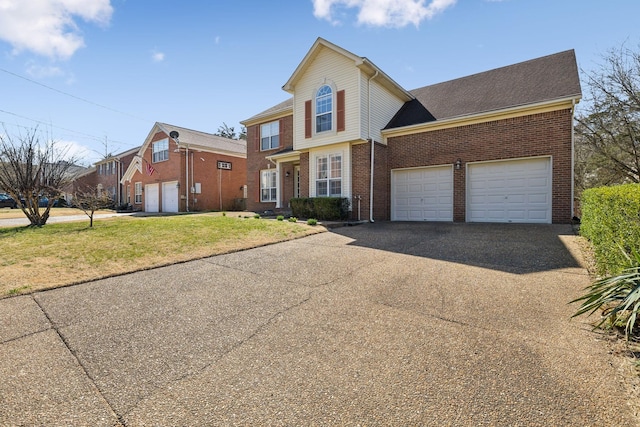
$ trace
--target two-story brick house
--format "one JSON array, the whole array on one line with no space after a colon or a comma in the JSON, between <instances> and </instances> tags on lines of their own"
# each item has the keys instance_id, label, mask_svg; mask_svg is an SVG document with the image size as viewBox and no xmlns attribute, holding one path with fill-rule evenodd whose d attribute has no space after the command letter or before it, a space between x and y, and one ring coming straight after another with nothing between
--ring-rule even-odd
<instances>
[{"instance_id":1,"label":"two-story brick house","mask_svg":"<svg viewBox=\"0 0 640 427\"><path fill-rule=\"evenodd\" d=\"M142 145L136 152L129 166L124 173L121 182L125 187L124 191L134 209L149 212L182 212L212 210L236 210L244 208L244 201L246 190L246 141L230 139L207 133L158 122L153 127Z\"/></svg>"},{"instance_id":2,"label":"two-story brick house","mask_svg":"<svg viewBox=\"0 0 640 427\"><path fill-rule=\"evenodd\" d=\"M351 217L355 219L411 221L570 223L573 214L573 111L581 96L575 53L571 50L413 90L406 90L369 60L319 37L283 87L291 98L242 122L247 128L247 160L248 210L287 209L290 197L345 197L351 201Z\"/></svg>"}]
</instances>

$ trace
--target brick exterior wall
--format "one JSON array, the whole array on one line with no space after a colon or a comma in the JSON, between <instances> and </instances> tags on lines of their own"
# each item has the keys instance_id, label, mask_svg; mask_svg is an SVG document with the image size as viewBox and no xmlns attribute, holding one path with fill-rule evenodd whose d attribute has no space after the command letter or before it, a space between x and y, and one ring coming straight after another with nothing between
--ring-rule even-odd
<instances>
[{"instance_id":1,"label":"brick exterior wall","mask_svg":"<svg viewBox=\"0 0 640 427\"><path fill-rule=\"evenodd\" d=\"M370 220L370 193L371 147L370 143L352 145L352 192L353 196L352 201L352 210L350 218L354 220ZM376 142L374 157L374 197L373 216L374 220L389 220L390 216L390 196L389 192L390 186L390 172L388 166L388 147ZM360 203L360 215L358 218L358 200Z\"/></svg>"},{"instance_id":2,"label":"brick exterior wall","mask_svg":"<svg viewBox=\"0 0 640 427\"><path fill-rule=\"evenodd\" d=\"M452 164L460 157L463 163L551 155L553 167L552 172L552 223L569 223L572 217L571 206L571 147L572 115L569 109L561 110L434 131L388 138L388 158L389 176L391 169L425 166ZM454 222L465 222L466 206L466 173L464 165L461 170L454 170ZM388 208L390 213L390 202Z\"/></svg>"},{"instance_id":3,"label":"brick exterior wall","mask_svg":"<svg viewBox=\"0 0 640 427\"><path fill-rule=\"evenodd\" d=\"M247 210L257 212L268 210L275 210L276 202L260 202L260 171L267 169L274 169L275 165L270 161L265 158L282 150L293 146L293 114L279 119L280 143L279 147L269 150L261 151L260 136L260 125L271 122L275 120L266 120L265 122L253 125L247 127ZM293 187L294 183L293 164L284 164L282 170L280 177L280 183L283 194L281 195L283 208L288 207L288 201L293 195ZM290 171L290 176L286 178L286 171ZM301 185L301 190L305 186Z\"/></svg>"}]
</instances>

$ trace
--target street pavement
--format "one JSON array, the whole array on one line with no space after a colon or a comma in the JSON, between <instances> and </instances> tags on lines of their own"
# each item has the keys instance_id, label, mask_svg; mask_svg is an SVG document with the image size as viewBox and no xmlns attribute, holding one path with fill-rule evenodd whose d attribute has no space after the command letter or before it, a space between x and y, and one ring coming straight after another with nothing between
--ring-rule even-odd
<instances>
[{"instance_id":1,"label":"street pavement","mask_svg":"<svg viewBox=\"0 0 640 427\"><path fill-rule=\"evenodd\" d=\"M112 278L0 300L0 425L145 426L225 426L229 425L290 426L310 425L455 426L639 426L630 408L618 359L609 353L609 342L592 330L586 318L570 319L577 306L568 304L589 282L570 226L526 225L376 223L342 228L288 242Z\"/></svg>"},{"instance_id":2,"label":"street pavement","mask_svg":"<svg viewBox=\"0 0 640 427\"><path fill-rule=\"evenodd\" d=\"M89 221L89 217L83 213L82 214L74 215L52 216L48 218L47 223L73 222L74 221ZM26 226L30 224L30 221L25 217L20 217L18 218L8 218L0 219L0 227L13 227ZM120 216L133 215L130 213L120 213L112 212L114 213L98 214L94 214L94 220Z\"/></svg>"}]
</instances>

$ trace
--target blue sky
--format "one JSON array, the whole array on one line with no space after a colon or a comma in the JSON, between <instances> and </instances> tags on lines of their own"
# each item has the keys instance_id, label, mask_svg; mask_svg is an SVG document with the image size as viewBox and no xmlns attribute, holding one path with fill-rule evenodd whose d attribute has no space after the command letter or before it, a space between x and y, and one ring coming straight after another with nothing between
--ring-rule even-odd
<instances>
[{"instance_id":1,"label":"blue sky","mask_svg":"<svg viewBox=\"0 0 640 427\"><path fill-rule=\"evenodd\" d=\"M597 68L607 50L623 45L640 51L640 36L636 21L640 13L640 1L544 0L197 0L166 1L136 0L1 0L0 5L0 120L0 131L15 136L37 126L44 138L51 137L81 156L85 165L97 161L106 151L116 153L141 145L156 121L213 133L224 123L239 130L240 122L290 97L281 89L318 36L372 61L407 90L574 48L580 68L587 71Z\"/></svg>"}]
</instances>

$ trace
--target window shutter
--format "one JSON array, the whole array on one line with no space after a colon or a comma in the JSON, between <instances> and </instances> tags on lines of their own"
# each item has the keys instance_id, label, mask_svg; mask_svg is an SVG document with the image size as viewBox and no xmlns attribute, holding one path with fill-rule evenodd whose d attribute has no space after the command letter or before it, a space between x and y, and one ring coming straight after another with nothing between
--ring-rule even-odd
<instances>
[{"instance_id":1,"label":"window shutter","mask_svg":"<svg viewBox=\"0 0 640 427\"><path fill-rule=\"evenodd\" d=\"M337 92L337 131L339 132L345 130L345 90L341 90Z\"/></svg>"},{"instance_id":2,"label":"window shutter","mask_svg":"<svg viewBox=\"0 0 640 427\"><path fill-rule=\"evenodd\" d=\"M312 121L311 100L307 100L309 101L305 101L305 116L304 120L305 134L305 138L311 138L312 134Z\"/></svg>"}]
</instances>

